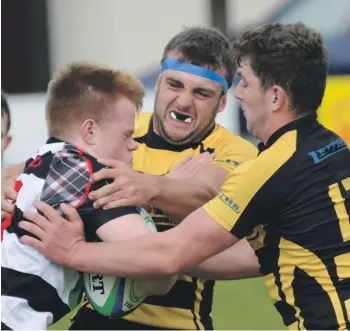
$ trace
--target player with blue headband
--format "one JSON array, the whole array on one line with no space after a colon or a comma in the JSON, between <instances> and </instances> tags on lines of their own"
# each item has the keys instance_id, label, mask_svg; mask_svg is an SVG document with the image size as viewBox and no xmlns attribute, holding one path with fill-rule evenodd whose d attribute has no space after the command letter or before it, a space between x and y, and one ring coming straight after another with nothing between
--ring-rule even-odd
<instances>
[{"instance_id":1,"label":"player with blue headband","mask_svg":"<svg viewBox=\"0 0 350 331\"><path fill-rule=\"evenodd\" d=\"M167 230L175 226L190 213L204 204L218 193L229 172L234 170L238 164L255 158L257 151L253 145L216 123L216 115L226 107L228 90L231 86L236 68L236 61L229 41L218 29L202 27L193 27L184 29L170 39L161 56L161 69L155 88L154 113L143 111L136 118L134 138L138 143L138 148L134 153L134 170L149 174L174 176L174 169L178 176L188 176L188 168L196 170L190 176L194 183L190 191L187 189L181 192L181 199L173 197L174 192L161 188L159 197L153 201L150 213L159 231ZM102 330L162 330L166 329L189 330L202 329L213 330L214 326L211 315L213 295L214 281L200 273L196 274L179 276L177 283L167 295L147 298L135 311L121 319L115 319L100 315L87 301L83 301L82 305L78 312L72 319L70 330L95 329ZM109 208L118 192L112 191L118 180L112 174L115 169L111 164L108 177L114 181L106 191L96 190L91 196L97 206ZM235 256L241 256L242 250L251 252L249 259L244 259L244 267L247 274L258 273L258 267L255 254L247 242L243 240ZM137 180L130 188L140 187L141 192L147 192L151 186ZM106 174L100 173L101 179ZM235 318L235 311L230 314ZM194 159L189 157L194 154Z\"/></svg>"}]
</instances>

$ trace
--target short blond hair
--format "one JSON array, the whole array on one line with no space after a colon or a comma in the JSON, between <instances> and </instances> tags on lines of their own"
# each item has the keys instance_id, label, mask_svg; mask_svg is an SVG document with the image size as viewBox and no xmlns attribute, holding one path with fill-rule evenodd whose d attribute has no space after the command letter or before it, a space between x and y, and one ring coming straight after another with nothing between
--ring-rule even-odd
<instances>
[{"instance_id":1,"label":"short blond hair","mask_svg":"<svg viewBox=\"0 0 350 331\"><path fill-rule=\"evenodd\" d=\"M143 86L136 78L124 72L88 63L72 63L56 73L48 86L48 98L46 106L46 116L49 135L59 137L68 134L72 124L76 124L81 122L88 118L91 118L100 123L108 119L110 107L118 98L125 97L135 104L138 110L141 109L143 100L145 93Z\"/></svg>"}]
</instances>

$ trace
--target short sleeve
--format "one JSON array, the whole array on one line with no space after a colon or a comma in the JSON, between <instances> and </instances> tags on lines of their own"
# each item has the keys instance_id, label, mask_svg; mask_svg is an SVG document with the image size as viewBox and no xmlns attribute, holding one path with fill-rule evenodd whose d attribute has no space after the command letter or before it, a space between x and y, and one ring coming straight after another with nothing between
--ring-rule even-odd
<instances>
[{"instance_id":1,"label":"short sleeve","mask_svg":"<svg viewBox=\"0 0 350 331\"><path fill-rule=\"evenodd\" d=\"M296 144L295 133L292 132L285 135L273 146L262 153L255 159L243 163L228 175L222 188L217 197L207 203L204 207L207 212L220 224L226 229L239 238L243 238L251 233L254 227L259 224L266 224L271 222L282 208L284 203L282 200L287 191L289 179L293 173L292 165L289 161L294 153Z\"/></svg>"}]
</instances>

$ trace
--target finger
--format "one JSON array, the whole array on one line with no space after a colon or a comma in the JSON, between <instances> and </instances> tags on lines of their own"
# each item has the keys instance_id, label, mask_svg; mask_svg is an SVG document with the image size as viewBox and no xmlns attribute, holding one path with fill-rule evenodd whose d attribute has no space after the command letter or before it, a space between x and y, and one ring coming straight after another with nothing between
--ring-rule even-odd
<instances>
[{"instance_id":1,"label":"finger","mask_svg":"<svg viewBox=\"0 0 350 331\"><path fill-rule=\"evenodd\" d=\"M103 207L104 210L121 207L134 206L140 206L143 204L139 204L136 200L135 197L128 197L126 198L119 199L108 203L104 206Z\"/></svg>"},{"instance_id":2,"label":"finger","mask_svg":"<svg viewBox=\"0 0 350 331\"><path fill-rule=\"evenodd\" d=\"M206 163L210 162L214 159L215 155L214 153L208 153L202 157L199 161L201 163Z\"/></svg>"},{"instance_id":3,"label":"finger","mask_svg":"<svg viewBox=\"0 0 350 331\"><path fill-rule=\"evenodd\" d=\"M108 167L114 168L118 168L118 167L123 165L124 163L125 162L115 160L113 159L99 158L97 159L98 163L102 164Z\"/></svg>"},{"instance_id":4,"label":"finger","mask_svg":"<svg viewBox=\"0 0 350 331\"><path fill-rule=\"evenodd\" d=\"M116 200L116 201L121 199L126 198L129 196L127 192L125 190L121 190L110 195L97 199L94 203L94 207L97 208L104 206L110 202Z\"/></svg>"},{"instance_id":5,"label":"finger","mask_svg":"<svg viewBox=\"0 0 350 331\"><path fill-rule=\"evenodd\" d=\"M24 218L34 223L40 227L42 229L46 231L50 226L50 221L38 213L37 212L29 211L24 213Z\"/></svg>"},{"instance_id":6,"label":"finger","mask_svg":"<svg viewBox=\"0 0 350 331\"><path fill-rule=\"evenodd\" d=\"M111 178L113 179L116 178L121 175L122 171L119 170L119 169L113 168L115 169L102 169L93 174L90 178L90 180L93 184L94 183L98 182L104 179Z\"/></svg>"},{"instance_id":7,"label":"finger","mask_svg":"<svg viewBox=\"0 0 350 331\"><path fill-rule=\"evenodd\" d=\"M34 235L40 239L41 240L45 240L46 235L47 235L43 229L34 223L29 222L25 221L21 221L18 223L18 227Z\"/></svg>"},{"instance_id":8,"label":"finger","mask_svg":"<svg viewBox=\"0 0 350 331\"><path fill-rule=\"evenodd\" d=\"M194 156L194 152L191 152L191 153L187 155L182 159L177 163L179 164L183 164L187 162L193 158Z\"/></svg>"},{"instance_id":9,"label":"finger","mask_svg":"<svg viewBox=\"0 0 350 331\"><path fill-rule=\"evenodd\" d=\"M60 206L62 212L70 222L75 223L82 223L82 220L77 211L75 208L67 204L62 203Z\"/></svg>"},{"instance_id":10,"label":"finger","mask_svg":"<svg viewBox=\"0 0 350 331\"><path fill-rule=\"evenodd\" d=\"M4 189L4 193L3 193L6 199L14 200L15 201L17 197L18 193L19 192L16 192L13 185L9 186L11 185L6 185Z\"/></svg>"},{"instance_id":11,"label":"finger","mask_svg":"<svg viewBox=\"0 0 350 331\"><path fill-rule=\"evenodd\" d=\"M61 221L62 218L55 209L50 206L44 202L39 200L35 200L33 204L38 210L42 212L45 217L51 222L53 223L57 223Z\"/></svg>"},{"instance_id":12,"label":"finger","mask_svg":"<svg viewBox=\"0 0 350 331\"><path fill-rule=\"evenodd\" d=\"M118 183L114 183L112 184L108 184L96 190L91 192L88 197L92 200L96 200L102 198L102 197L106 197L114 193L119 190L119 186Z\"/></svg>"},{"instance_id":13,"label":"finger","mask_svg":"<svg viewBox=\"0 0 350 331\"><path fill-rule=\"evenodd\" d=\"M27 235L25 235L20 238L20 242L25 245L29 245L41 252L42 252L44 247L44 243L37 239Z\"/></svg>"},{"instance_id":14,"label":"finger","mask_svg":"<svg viewBox=\"0 0 350 331\"><path fill-rule=\"evenodd\" d=\"M7 199L3 198L1 204L1 210L6 212L8 213L12 213L14 210L14 204L10 203Z\"/></svg>"},{"instance_id":15,"label":"finger","mask_svg":"<svg viewBox=\"0 0 350 331\"><path fill-rule=\"evenodd\" d=\"M173 169L178 168L185 164L189 161L194 157L194 152L193 152L189 154L184 157L178 162L176 164Z\"/></svg>"}]
</instances>

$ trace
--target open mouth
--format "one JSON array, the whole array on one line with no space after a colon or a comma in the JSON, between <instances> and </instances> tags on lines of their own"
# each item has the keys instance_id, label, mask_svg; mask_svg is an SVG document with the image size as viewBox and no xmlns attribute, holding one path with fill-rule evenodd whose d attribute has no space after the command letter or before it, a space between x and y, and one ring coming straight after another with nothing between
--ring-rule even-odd
<instances>
[{"instance_id":1,"label":"open mouth","mask_svg":"<svg viewBox=\"0 0 350 331\"><path fill-rule=\"evenodd\" d=\"M175 120L180 122L187 123L191 123L193 119L189 116L185 114L177 112L178 111L171 111L170 113L170 117Z\"/></svg>"}]
</instances>

